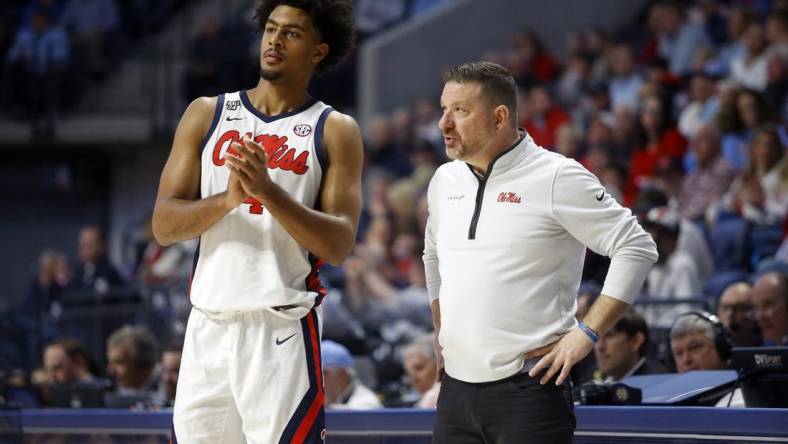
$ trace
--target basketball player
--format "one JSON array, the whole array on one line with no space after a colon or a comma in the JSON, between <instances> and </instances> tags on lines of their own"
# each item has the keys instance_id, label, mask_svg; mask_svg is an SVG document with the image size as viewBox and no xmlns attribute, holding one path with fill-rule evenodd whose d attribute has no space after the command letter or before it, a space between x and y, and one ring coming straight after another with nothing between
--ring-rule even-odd
<instances>
[{"instance_id":1,"label":"basketball player","mask_svg":"<svg viewBox=\"0 0 788 444\"><path fill-rule=\"evenodd\" d=\"M261 32L261 79L255 88L196 100L187 108L176 132L170 157L164 167L153 219L154 235L164 245L200 236L200 241L190 295L194 307L188 321L174 411L174 430L181 443L309 443L324 442L324 402L320 358L320 303L325 293L317 274L322 259L339 265L353 248L361 204L362 140L355 120L308 96L307 89L312 73L325 71L340 62L354 45L352 0L269 0L258 3L256 10Z\"/></svg>"},{"instance_id":2,"label":"basketball player","mask_svg":"<svg viewBox=\"0 0 788 444\"><path fill-rule=\"evenodd\" d=\"M629 210L618 205L591 173L574 161L537 146L529 135L517 127L517 85L506 67L486 62L462 64L445 72L441 104L443 114L439 122L450 162L437 169L428 189L429 214L425 239L424 263L436 332L439 338L445 372L437 404L433 443L519 443L570 444L576 426L567 378L572 367L592 350L593 344L612 327L634 299L657 255L655 244ZM586 247L612 258L601 294L580 323L575 319L576 300Z\"/></svg>"}]
</instances>

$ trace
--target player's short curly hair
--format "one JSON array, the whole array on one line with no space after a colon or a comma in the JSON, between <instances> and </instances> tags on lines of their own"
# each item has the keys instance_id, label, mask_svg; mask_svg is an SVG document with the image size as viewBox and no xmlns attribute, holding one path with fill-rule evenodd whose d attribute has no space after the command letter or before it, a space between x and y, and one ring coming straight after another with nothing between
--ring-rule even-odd
<instances>
[{"instance_id":1,"label":"player's short curly hair","mask_svg":"<svg viewBox=\"0 0 788 444\"><path fill-rule=\"evenodd\" d=\"M329 45L329 52L316 68L317 73L325 73L340 64L350 53L355 46L356 36L355 29L353 0L258 0L255 10L259 29L263 30L270 14L278 6L282 5L297 8L304 11L311 17L312 23L318 32L322 41Z\"/></svg>"}]
</instances>

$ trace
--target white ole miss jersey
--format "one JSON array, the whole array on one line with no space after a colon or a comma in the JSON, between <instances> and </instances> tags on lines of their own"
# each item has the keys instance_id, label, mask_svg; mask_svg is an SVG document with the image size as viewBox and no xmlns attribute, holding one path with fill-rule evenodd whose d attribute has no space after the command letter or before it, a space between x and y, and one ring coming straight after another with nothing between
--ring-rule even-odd
<instances>
[{"instance_id":1,"label":"white ole miss jersey","mask_svg":"<svg viewBox=\"0 0 788 444\"><path fill-rule=\"evenodd\" d=\"M299 318L321 302L326 290L321 286L318 271L321 261L296 242L258 201L250 197L201 235L190 292L191 304L205 312L220 314L271 309L286 317ZM318 208L321 181L325 164L321 146L324 123L332 108L314 99L290 112L270 117L253 107L245 90L218 96L214 118L202 144L201 162L200 197L205 198L226 191L229 174L225 161L231 143L248 134L265 149L269 156L268 175L296 201L310 208Z\"/></svg>"}]
</instances>

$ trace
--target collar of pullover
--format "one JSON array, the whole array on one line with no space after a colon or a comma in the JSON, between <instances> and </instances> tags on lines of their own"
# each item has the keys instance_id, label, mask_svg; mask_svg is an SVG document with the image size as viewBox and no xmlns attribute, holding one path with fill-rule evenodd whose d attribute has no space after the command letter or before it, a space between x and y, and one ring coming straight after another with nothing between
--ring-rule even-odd
<instances>
[{"instance_id":1,"label":"collar of pullover","mask_svg":"<svg viewBox=\"0 0 788 444\"><path fill-rule=\"evenodd\" d=\"M497 155L489 164L484 175L480 175L474 170L470 164L466 164L473 175L481 179L488 179L493 173L498 174L506 171L534 150L536 146L532 138L524 129L519 128L520 137L512 145Z\"/></svg>"}]
</instances>

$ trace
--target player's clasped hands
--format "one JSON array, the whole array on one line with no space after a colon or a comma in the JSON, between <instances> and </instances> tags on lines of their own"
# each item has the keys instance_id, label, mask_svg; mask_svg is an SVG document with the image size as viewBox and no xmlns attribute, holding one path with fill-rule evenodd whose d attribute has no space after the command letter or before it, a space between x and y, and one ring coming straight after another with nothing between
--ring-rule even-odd
<instances>
[{"instance_id":1,"label":"player's clasped hands","mask_svg":"<svg viewBox=\"0 0 788 444\"><path fill-rule=\"evenodd\" d=\"M540 384L547 384L560 370L560 373L555 383L557 386L563 384L566 379L570 374L571 368L591 351L593 347L593 343L590 339L583 331L575 327L557 341L525 354L526 359L541 357L535 366L528 372L531 377L539 375L543 370L547 369L542 376L540 380Z\"/></svg>"},{"instance_id":2,"label":"player's clasped hands","mask_svg":"<svg viewBox=\"0 0 788 444\"><path fill-rule=\"evenodd\" d=\"M261 145L255 142L245 135L240 142L234 142L230 145L238 154L237 156L231 155L225 156L226 164L230 170L232 175L237 177L245 193L249 196L261 200L272 182L268 172L268 155Z\"/></svg>"}]
</instances>

